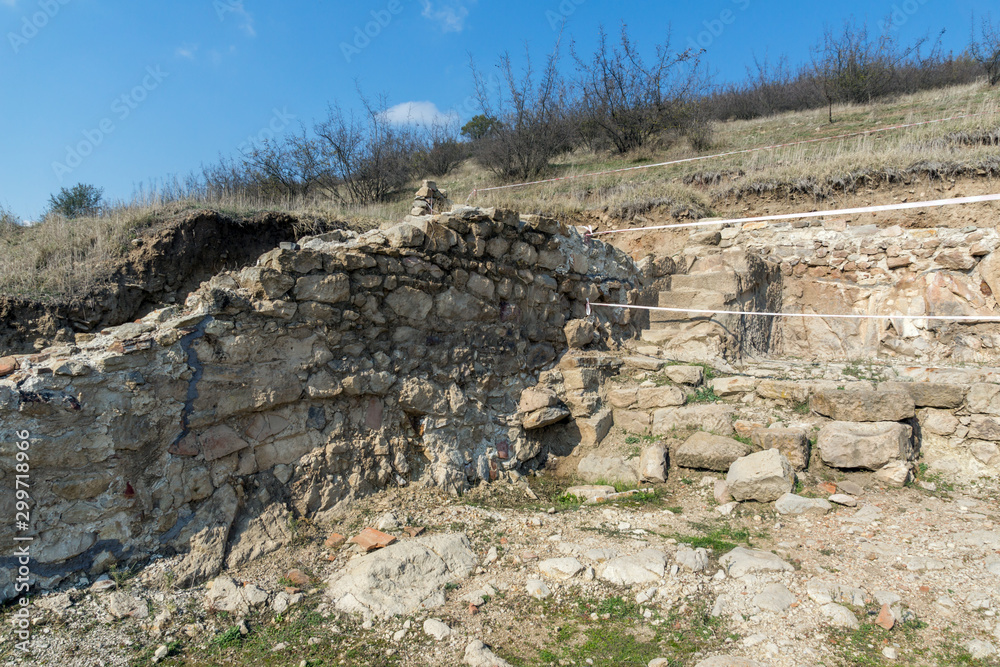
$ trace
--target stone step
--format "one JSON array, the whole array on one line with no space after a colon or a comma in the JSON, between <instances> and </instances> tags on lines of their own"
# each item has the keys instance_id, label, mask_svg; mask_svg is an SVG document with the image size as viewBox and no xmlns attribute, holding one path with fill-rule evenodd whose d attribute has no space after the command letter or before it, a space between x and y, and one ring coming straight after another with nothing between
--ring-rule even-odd
<instances>
[{"instance_id":1,"label":"stone step","mask_svg":"<svg viewBox=\"0 0 1000 667\"><path fill-rule=\"evenodd\" d=\"M739 277L734 271L719 271L717 272L710 272L675 275L672 278L671 286L672 290L684 289L713 291L731 294L739 294L742 290Z\"/></svg>"},{"instance_id":2,"label":"stone step","mask_svg":"<svg viewBox=\"0 0 1000 667\"><path fill-rule=\"evenodd\" d=\"M677 308L716 309L724 309L729 301L726 294L717 291L703 290L681 289L682 290L660 291L658 301L658 307ZM660 314L659 320L677 319L677 314L665 313L658 311L652 311L651 316Z\"/></svg>"},{"instance_id":3,"label":"stone step","mask_svg":"<svg viewBox=\"0 0 1000 667\"><path fill-rule=\"evenodd\" d=\"M730 308L728 296L719 292L696 290L681 290L660 293L659 306L669 308L689 308L711 310L725 310ZM676 312L650 311L650 329L660 329L677 325L683 325L694 321L709 319L711 315L688 312Z\"/></svg>"}]
</instances>

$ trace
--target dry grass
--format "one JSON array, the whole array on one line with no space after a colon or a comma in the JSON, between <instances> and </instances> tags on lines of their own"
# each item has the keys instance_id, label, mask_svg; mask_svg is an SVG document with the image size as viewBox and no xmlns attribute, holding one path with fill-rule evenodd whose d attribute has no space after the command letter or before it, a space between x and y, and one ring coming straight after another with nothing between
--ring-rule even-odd
<instances>
[{"instance_id":1,"label":"dry grass","mask_svg":"<svg viewBox=\"0 0 1000 667\"><path fill-rule=\"evenodd\" d=\"M639 209L664 196L672 202L697 203L706 208L733 194L757 194L801 190L817 196L838 189L839 182L850 182L858 175L903 172L921 164L941 165L945 172L989 162L997 153L988 141L961 141L954 137L994 136L1000 124L1000 91L981 84L920 93L869 106L843 105L834 109L836 123L829 124L826 109L783 114L775 117L716 124L712 154L834 136L900 124L974 113L985 114L979 117L896 131L733 156L654 169L484 193L475 198L477 203L525 210L542 209L555 213L592 209L609 211ZM552 176L566 176L697 156L687 145L677 145L659 154L614 160L582 151L566 156ZM487 174L469 165L440 183L458 195L494 185Z\"/></svg>"},{"instance_id":2,"label":"dry grass","mask_svg":"<svg viewBox=\"0 0 1000 667\"><path fill-rule=\"evenodd\" d=\"M247 219L265 211L292 212L298 220L297 234L305 235L333 221L349 221L352 227L363 230L375 227L387 220L400 220L409 210L409 202L396 202L375 206L348 208L320 201L259 202L240 199L229 199L211 202L183 202L142 201L112 206L100 216L68 219L51 215L43 222L27 227L10 224L0 224L0 294L45 300L70 298L82 295L107 282L116 263L126 256L132 246L132 240L157 224L189 211L210 208L235 219Z\"/></svg>"},{"instance_id":3,"label":"dry grass","mask_svg":"<svg viewBox=\"0 0 1000 667\"><path fill-rule=\"evenodd\" d=\"M472 190L497 185L491 174L470 161L438 182L456 204L469 203L570 217L588 211L630 221L654 212L678 218L729 214L727 199L734 196L800 193L821 198L831 193L914 175L955 175L984 166L988 175L1000 175L1000 165L994 140L1000 127L1000 92L982 84L925 92L874 105L835 107L836 124L828 124L825 109L716 125L710 154L843 134L892 125L968 113L985 113L980 117L860 137L759 152L673 166L483 193L471 201ZM166 202L153 198L116 205L102 217L69 221L53 219L26 229L0 224L0 293L46 298L72 296L103 280L111 264L129 250L131 239L159 220L185 210L209 207L239 220L264 211L285 211L299 218L303 234L314 224L341 220L362 231L406 216L412 201L405 196L394 202L357 208L344 207L322 199L278 201L259 201L237 198L207 202ZM687 144L677 144L665 151L642 153L621 158L580 150L564 156L553 168L552 176L574 175L696 156Z\"/></svg>"}]
</instances>

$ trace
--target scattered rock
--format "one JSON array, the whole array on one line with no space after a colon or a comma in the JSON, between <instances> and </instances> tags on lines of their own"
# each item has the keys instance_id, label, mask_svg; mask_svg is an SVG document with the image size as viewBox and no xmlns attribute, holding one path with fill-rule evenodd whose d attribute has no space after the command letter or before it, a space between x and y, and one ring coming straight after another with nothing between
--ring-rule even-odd
<instances>
[{"instance_id":1,"label":"scattered rock","mask_svg":"<svg viewBox=\"0 0 1000 667\"><path fill-rule=\"evenodd\" d=\"M723 480L715 480L713 487L713 494L714 498L719 505L725 505L733 500L732 496L729 490L728 484Z\"/></svg>"},{"instance_id":2,"label":"scattered rock","mask_svg":"<svg viewBox=\"0 0 1000 667\"><path fill-rule=\"evenodd\" d=\"M442 641L452 634L451 628L446 624L440 620L431 618L426 620L423 625L423 632L437 641Z\"/></svg>"},{"instance_id":3,"label":"scattered rock","mask_svg":"<svg viewBox=\"0 0 1000 667\"><path fill-rule=\"evenodd\" d=\"M901 488L914 479L911 464L901 461L894 461L889 463L875 473L875 477L881 481L892 487Z\"/></svg>"},{"instance_id":4,"label":"scattered rock","mask_svg":"<svg viewBox=\"0 0 1000 667\"><path fill-rule=\"evenodd\" d=\"M852 496L844 494L835 494L830 496L828 500L832 503L837 504L842 506L853 507L857 506L857 499Z\"/></svg>"},{"instance_id":5,"label":"scattered rock","mask_svg":"<svg viewBox=\"0 0 1000 667\"><path fill-rule=\"evenodd\" d=\"M639 475L641 481L652 483L662 483L666 482L667 474L667 450L665 445L661 444L655 444L645 449L640 458L640 471Z\"/></svg>"},{"instance_id":6,"label":"scattered rock","mask_svg":"<svg viewBox=\"0 0 1000 667\"><path fill-rule=\"evenodd\" d=\"M981 640L972 640L964 646L974 660L983 660L994 656L997 652L996 647L991 643Z\"/></svg>"},{"instance_id":7,"label":"scattered rock","mask_svg":"<svg viewBox=\"0 0 1000 667\"><path fill-rule=\"evenodd\" d=\"M708 567L709 561L707 550L703 548L694 549L687 546L679 546L675 555L675 560L677 565L693 572L702 572Z\"/></svg>"},{"instance_id":8,"label":"scattered rock","mask_svg":"<svg viewBox=\"0 0 1000 667\"><path fill-rule=\"evenodd\" d=\"M584 569L584 566L575 558L570 557L568 558L559 558L544 560L539 563L539 570L545 575L558 580L566 580L571 578Z\"/></svg>"},{"instance_id":9,"label":"scattered rock","mask_svg":"<svg viewBox=\"0 0 1000 667\"><path fill-rule=\"evenodd\" d=\"M775 501L775 509L779 514L790 515L802 515L806 514L819 515L824 515L832 509L831 503L823 499L807 498L790 493L786 493Z\"/></svg>"},{"instance_id":10,"label":"scattered rock","mask_svg":"<svg viewBox=\"0 0 1000 667\"><path fill-rule=\"evenodd\" d=\"M566 491L566 495L574 496L593 503L605 499L610 495L616 492L614 486L598 485L584 485L569 487Z\"/></svg>"},{"instance_id":11,"label":"scattered rock","mask_svg":"<svg viewBox=\"0 0 1000 667\"><path fill-rule=\"evenodd\" d=\"M854 630L859 628L860 624L854 614L847 608L841 605L834 603L829 603L824 605L820 609L821 613L827 618L834 627L840 627Z\"/></svg>"},{"instance_id":12,"label":"scattered rock","mask_svg":"<svg viewBox=\"0 0 1000 667\"><path fill-rule=\"evenodd\" d=\"M795 597L787 588L784 584L778 583L774 583L766 586L761 593L757 594L753 599L754 604L764 610L780 613L789 608L795 601Z\"/></svg>"},{"instance_id":13,"label":"scattered rock","mask_svg":"<svg viewBox=\"0 0 1000 667\"><path fill-rule=\"evenodd\" d=\"M791 491L794 485L795 475L787 458L775 449L754 453L739 459L732 464L727 475L726 482L734 499L738 501L755 500L759 502L770 502Z\"/></svg>"},{"instance_id":14,"label":"scattered rock","mask_svg":"<svg viewBox=\"0 0 1000 667\"><path fill-rule=\"evenodd\" d=\"M551 596L551 591L543 581L536 579L532 579L527 581L525 588L528 595L537 599L544 599Z\"/></svg>"},{"instance_id":15,"label":"scattered rock","mask_svg":"<svg viewBox=\"0 0 1000 667\"><path fill-rule=\"evenodd\" d=\"M621 586L632 586L636 584L652 583L661 579L664 575L667 558L663 552L653 549L647 549L633 556L618 557L607 561L598 568L597 576L607 582Z\"/></svg>"},{"instance_id":16,"label":"scattered rock","mask_svg":"<svg viewBox=\"0 0 1000 667\"><path fill-rule=\"evenodd\" d=\"M721 558L719 562L729 576L738 578L750 573L794 571L794 567L774 554L764 551L737 547Z\"/></svg>"},{"instance_id":17,"label":"scattered rock","mask_svg":"<svg viewBox=\"0 0 1000 667\"><path fill-rule=\"evenodd\" d=\"M149 609L145 600L133 596L123 591L116 591L109 596L107 603L107 610L110 615L117 619L128 617L136 619L143 619L149 617Z\"/></svg>"},{"instance_id":18,"label":"scattered rock","mask_svg":"<svg viewBox=\"0 0 1000 667\"><path fill-rule=\"evenodd\" d=\"M845 494L857 497L863 494L864 490L859 484L849 481L838 482L837 486L838 490Z\"/></svg>"},{"instance_id":19,"label":"scattered rock","mask_svg":"<svg viewBox=\"0 0 1000 667\"><path fill-rule=\"evenodd\" d=\"M757 662L743 657L725 656L716 656L700 662L694 667L763 667Z\"/></svg>"},{"instance_id":20,"label":"scattered rock","mask_svg":"<svg viewBox=\"0 0 1000 667\"><path fill-rule=\"evenodd\" d=\"M477 640L472 640L467 646L465 653L464 660L465 664L471 667L511 667L510 663L496 656L489 647L482 642Z\"/></svg>"}]
</instances>

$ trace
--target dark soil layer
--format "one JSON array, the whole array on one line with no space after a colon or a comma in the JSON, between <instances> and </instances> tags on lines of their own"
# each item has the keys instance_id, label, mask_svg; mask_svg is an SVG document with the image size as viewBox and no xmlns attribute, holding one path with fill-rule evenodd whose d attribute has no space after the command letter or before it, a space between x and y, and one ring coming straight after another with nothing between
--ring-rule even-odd
<instances>
[{"instance_id":1,"label":"dark soil layer","mask_svg":"<svg viewBox=\"0 0 1000 667\"><path fill-rule=\"evenodd\" d=\"M94 331L132 321L165 304L180 303L203 282L222 271L254 263L259 256L283 242L295 240L300 227L297 217L282 213L262 213L247 219L237 219L209 210L200 210L177 215L150 229L133 242L133 248L110 272L105 282L82 297L69 300L44 301L0 295L0 355L29 353L52 341L71 341L74 333Z\"/></svg>"}]
</instances>

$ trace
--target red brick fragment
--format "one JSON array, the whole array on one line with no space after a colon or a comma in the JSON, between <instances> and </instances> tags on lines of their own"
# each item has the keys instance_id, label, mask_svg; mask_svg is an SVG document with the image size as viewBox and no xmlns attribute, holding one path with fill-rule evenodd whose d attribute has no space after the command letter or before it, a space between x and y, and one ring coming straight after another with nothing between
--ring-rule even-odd
<instances>
[{"instance_id":1,"label":"red brick fragment","mask_svg":"<svg viewBox=\"0 0 1000 667\"><path fill-rule=\"evenodd\" d=\"M891 630L895 623L895 618L888 604L883 604L875 623L886 630Z\"/></svg>"},{"instance_id":2,"label":"red brick fragment","mask_svg":"<svg viewBox=\"0 0 1000 667\"><path fill-rule=\"evenodd\" d=\"M303 588L309 585L310 581L309 576L299 569L292 569L286 574L285 578L291 583L293 587Z\"/></svg>"},{"instance_id":3,"label":"red brick fragment","mask_svg":"<svg viewBox=\"0 0 1000 667\"><path fill-rule=\"evenodd\" d=\"M365 528L357 536L353 537L350 541L360 546L366 553L383 548L395 542L397 538L372 528Z\"/></svg>"},{"instance_id":4,"label":"red brick fragment","mask_svg":"<svg viewBox=\"0 0 1000 667\"><path fill-rule=\"evenodd\" d=\"M335 532L330 534L328 538L325 540L324 545L329 548L338 548L347 542L347 537Z\"/></svg>"}]
</instances>

